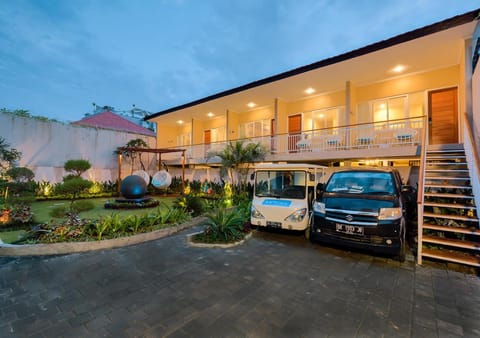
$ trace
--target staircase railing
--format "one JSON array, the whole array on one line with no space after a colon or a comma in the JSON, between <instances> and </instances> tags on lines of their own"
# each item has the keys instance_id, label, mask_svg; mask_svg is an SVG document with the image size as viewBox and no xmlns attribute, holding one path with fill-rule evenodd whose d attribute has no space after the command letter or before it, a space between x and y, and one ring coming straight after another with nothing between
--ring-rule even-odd
<instances>
[{"instance_id":1,"label":"staircase railing","mask_svg":"<svg viewBox=\"0 0 480 338\"><path fill-rule=\"evenodd\" d=\"M480 209L480 182L479 157L475 146L474 139L470 122L467 114L465 112L464 117L464 127L463 129L464 147L468 165L469 172L471 180L472 189L474 196L475 205ZM480 227L480 221L479 223L479 229Z\"/></svg>"},{"instance_id":2,"label":"staircase railing","mask_svg":"<svg viewBox=\"0 0 480 338\"><path fill-rule=\"evenodd\" d=\"M417 191L417 246L417 262L420 266L422 263L422 252L423 230L423 216L424 209L423 205L424 201L424 195L425 173L427 145L428 125L427 116L425 116L424 120L421 138L421 154L420 163L418 184Z\"/></svg>"}]
</instances>

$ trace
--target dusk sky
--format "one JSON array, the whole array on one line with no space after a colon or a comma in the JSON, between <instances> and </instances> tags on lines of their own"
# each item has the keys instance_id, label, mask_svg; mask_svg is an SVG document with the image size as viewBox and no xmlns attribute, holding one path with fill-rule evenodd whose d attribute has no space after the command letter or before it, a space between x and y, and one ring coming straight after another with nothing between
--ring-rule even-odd
<instances>
[{"instance_id":1,"label":"dusk sky","mask_svg":"<svg viewBox=\"0 0 480 338\"><path fill-rule=\"evenodd\" d=\"M264 0L140 0L0 0L0 108L28 110L31 114L49 117L64 121L75 121L92 111L92 103L112 106L119 110L131 110L132 104L153 113L358 48L480 7L479 0Z\"/></svg>"}]
</instances>

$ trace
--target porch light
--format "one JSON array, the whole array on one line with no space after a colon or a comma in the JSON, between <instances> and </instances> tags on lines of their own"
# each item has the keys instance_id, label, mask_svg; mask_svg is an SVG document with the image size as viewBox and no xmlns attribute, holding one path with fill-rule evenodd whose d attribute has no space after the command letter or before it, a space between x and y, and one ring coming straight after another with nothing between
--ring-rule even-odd
<instances>
[{"instance_id":1,"label":"porch light","mask_svg":"<svg viewBox=\"0 0 480 338\"><path fill-rule=\"evenodd\" d=\"M257 105L253 102L250 102L246 105L250 108L253 108Z\"/></svg>"},{"instance_id":2,"label":"porch light","mask_svg":"<svg viewBox=\"0 0 480 338\"><path fill-rule=\"evenodd\" d=\"M398 64L400 65L397 65L391 70L395 73L399 73L403 72L406 68L404 65Z\"/></svg>"},{"instance_id":3,"label":"porch light","mask_svg":"<svg viewBox=\"0 0 480 338\"><path fill-rule=\"evenodd\" d=\"M311 87L307 88L304 92L309 95L314 93L315 91L315 89Z\"/></svg>"}]
</instances>

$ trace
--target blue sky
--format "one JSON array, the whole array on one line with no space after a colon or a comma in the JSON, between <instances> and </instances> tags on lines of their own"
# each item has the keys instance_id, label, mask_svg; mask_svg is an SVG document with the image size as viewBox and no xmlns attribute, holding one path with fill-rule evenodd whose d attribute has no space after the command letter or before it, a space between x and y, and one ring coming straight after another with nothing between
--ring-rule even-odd
<instances>
[{"instance_id":1,"label":"blue sky","mask_svg":"<svg viewBox=\"0 0 480 338\"><path fill-rule=\"evenodd\" d=\"M241 0L14 0L0 0L0 108L29 110L30 114L45 116L63 121L76 121L92 110L92 103L112 106L119 110L129 110L133 104L152 113L181 104L376 42L480 7L478 0Z\"/></svg>"}]
</instances>

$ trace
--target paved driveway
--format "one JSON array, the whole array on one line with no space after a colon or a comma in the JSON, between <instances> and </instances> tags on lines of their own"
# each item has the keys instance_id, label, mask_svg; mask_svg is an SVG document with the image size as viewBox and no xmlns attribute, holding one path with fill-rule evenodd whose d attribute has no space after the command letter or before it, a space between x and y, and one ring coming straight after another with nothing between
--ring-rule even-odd
<instances>
[{"instance_id":1,"label":"paved driveway","mask_svg":"<svg viewBox=\"0 0 480 338\"><path fill-rule=\"evenodd\" d=\"M415 267L412 261L401 264L393 260L312 245L299 236L258 231L247 243L232 249L206 249L186 246L184 232L172 237L126 248L64 256L10 259L0 257L0 337L163 337L402 337L480 337L480 279L476 276L433 267Z\"/></svg>"}]
</instances>

